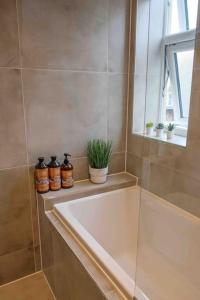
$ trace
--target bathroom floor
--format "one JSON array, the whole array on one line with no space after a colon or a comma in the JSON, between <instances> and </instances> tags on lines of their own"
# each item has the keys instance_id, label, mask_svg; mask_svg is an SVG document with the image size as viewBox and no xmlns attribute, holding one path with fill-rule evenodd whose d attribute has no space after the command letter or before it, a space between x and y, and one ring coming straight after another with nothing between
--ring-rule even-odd
<instances>
[{"instance_id":1,"label":"bathroom floor","mask_svg":"<svg viewBox=\"0 0 200 300\"><path fill-rule=\"evenodd\" d=\"M43 272L39 272L32 275L23 278L8 284L4 285L0 288L0 299L3 300L55 300L55 299L48 285L44 276Z\"/></svg>"}]
</instances>

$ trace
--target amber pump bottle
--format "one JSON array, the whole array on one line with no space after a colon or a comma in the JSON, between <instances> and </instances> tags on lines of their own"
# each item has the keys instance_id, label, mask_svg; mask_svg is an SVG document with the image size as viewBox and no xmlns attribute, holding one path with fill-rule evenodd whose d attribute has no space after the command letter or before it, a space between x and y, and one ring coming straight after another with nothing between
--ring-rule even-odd
<instances>
[{"instance_id":1,"label":"amber pump bottle","mask_svg":"<svg viewBox=\"0 0 200 300\"><path fill-rule=\"evenodd\" d=\"M56 160L56 156L51 156L51 160L49 164L48 163L49 171L49 176L50 184L49 182L50 188L50 190L55 191L59 190L61 187L61 174L60 165L58 161Z\"/></svg>"},{"instance_id":2,"label":"amber pump bottle","mask_svg":"<svg viewBox=\"0 0 200 300\"><path fill-rule=\"evenodd\" d=\"M62 188L67 189L73 187L73 167L71 163L69 161L68 157L71 157L71 155L67 153L64 154L65 158L65 159L62 165L61 166L61 172L62 184Z\"/></svg>"},{"instance_id":3,"label":"amber pump bottle","mask_svg":"<svg viewBox=\"0 0 200 300\"><path fill-rule=\"evenodd\" d=\"M35 186L38 193L45 193L49 191L49 181L48 172L48 168L44 161L44 157L39 157L38 159L39 161L37 165L35 167L35 171L34 175L35 179Z\"/></svg>"}]
</instances>

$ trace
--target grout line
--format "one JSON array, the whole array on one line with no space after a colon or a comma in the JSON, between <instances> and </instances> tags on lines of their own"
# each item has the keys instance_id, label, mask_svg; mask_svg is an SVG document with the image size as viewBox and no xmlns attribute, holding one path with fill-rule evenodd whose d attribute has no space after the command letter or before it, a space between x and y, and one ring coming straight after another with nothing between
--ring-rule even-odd
<instances>
[{"instance_id":1,"label":"grout line","mask_svg":"<svg viewBox=\"0 0 200 300\"><path fill-rule=\"evenodd\" d=\"M50 285L48 280L44 272L42 271L44 278L49 288L54 299L57 300Z\"/></svg>"},{"instance_id":2,"label":"grout line","mask_svg":"<svg viewBox=\"0 0 200 300\"><path fill-rule=\"evenodd\" d=\"M110 84L109 67L109 42L110 28L109 24L110 6L110 0L108 0L107 9L107 63L106 61L107 67L107 84L106 103L106 130L106 134L107 136L106 138L107 142L110 136L109 133L109 125L110 127L109 118L109 113L110 91Z\"/></svg>"},{"instance_id":3,"label":"grout line","mask_svg":"<svg viewBox=\"0 0 200 300\"><path fill-rule=\"evenodd\" d=\"M126 75L129 73L125 72L114 72L108 71L108 67L106 71L100 71L80 70L66 69L52 68L32 67L13 66L0 66L0 69L17 69L21 70L38 71L48 71L52 72L57 71L73 73L79 73L94 74L98 74L121 75Z\"/></svg>"},{"instance_id":4,"label":"grout line","mask_svg":"<svg viewBox=\"0 0 200 300\"><path fill-rule=\"evenodd\" d=\"M110 0L108 2L108 7L107 22L107 73L109 73L109 46L110 30L110 20L109 16L111 15L110 13L111 7Z\"/></svg>"},{"instance_id":5,"label":"grout line","mask_svg":"<svg viewBox=\"0 0 200 300\"><path fill-rule=\"evenodd\" d=\"M27 169L27 173L29 189L29 197L30 211L31 217L30 215L32 231L33 245L34 260L35 272L36 270L36 260L35 247L35 243L36 239L34 231L33 214L32 198L31 187L32 189L31 182L29 168L29 163L28 144L27 128L26 123L26 112L25 108L24 91L23 79L22 70L22 62L21 47L20 28L19 17L19 13L18 0L16 0L16 4L17 20L18 37L19 53L19 59L20 71L21 83L22 99L23 109L24 127L25 133L26 147L26 151Z\"/></svg>"},{"instance_id":6,"label":"grout line","mask_svg":"<svg viewBox=\"0 0 200 300\"><path fill-rule=\"evenodd\" d=\"M129 22L129 37L128 54L128 70L127 87L127 97L126 117L126 133L125 150L125 173L127 170L127 158L128 140L128 135L129 127L128 129L129 121L129 110L130 92L130 81L131 75L130 77L131 65L131 52L132 46L131 48L132 40L132 16L133 2L134 1L130 0L130 5Z\"/></svg>"},{"instance_id":7,"label":"grout line","mask_svg":"<svg viewBox=\"0 0 200 300\"><path fill-rule=\"evenodd\" d=\"M28 164L24 164L22 165L10 167L0 168L0 171L13 170L11 169L23 168L28 167Z\"/></svg>"},{"instance_id":8,"label":"grout line","mask_svg":"<svg viewBox=\"0 0 200 300\"><path fill-rule=\"evenodd\" d=\"M24 164L16 166L10 167L0 168L0 171L13 170L11 169L23 168L27 167L29 168L34 166L36 164L32 163L27 163L29 164ZM81 156L79 157L73 157L71 160L72 162L76 160L87 159L87 156ZM123 151L117 151L112 153L112 155L122 154L125 153L125 150L121 150Z\"/></svg>"}]
</instances>

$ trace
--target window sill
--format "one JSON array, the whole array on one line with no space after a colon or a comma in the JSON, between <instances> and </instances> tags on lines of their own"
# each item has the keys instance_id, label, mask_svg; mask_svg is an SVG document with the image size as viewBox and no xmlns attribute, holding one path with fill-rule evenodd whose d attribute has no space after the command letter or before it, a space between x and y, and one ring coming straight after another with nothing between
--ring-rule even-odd
<instances>
[{"instance_id":1,"label":"window sill","mask_svg":"<svg viewBox=\"0 0 200 300\"><path fill-rule=\"evenodd\" d=\"M182 147L186 147L186 140L187 138L183 136L177 135L175 135L171 138L173 139L167 139L167 134L164 132L162 136L163 137L157 137L155 132L154 131L152 135L147 135L143 133L135 132L132 133L140 136L142 136L147 139L151 139L170 144L174 144Z\"/></svg>"}]
</instances>

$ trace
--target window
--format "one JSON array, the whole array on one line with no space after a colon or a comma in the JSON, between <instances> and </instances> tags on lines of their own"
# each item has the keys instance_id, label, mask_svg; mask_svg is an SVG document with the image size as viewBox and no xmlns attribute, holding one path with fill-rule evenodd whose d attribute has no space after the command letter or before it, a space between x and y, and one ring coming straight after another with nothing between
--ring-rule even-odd
<instances>
[{"instance_id":1,"label":"window","mask_svg":"<svg viewBox=\"0 0 200 300\"><path fill-rule=\"evenodd\" d=\"M176 126L176 134L179 135L186 136L187 132L189 112L192 77L194 50L194 46L196 22L198 6L198 0L168 0L166 5L167 21L165 25L165 35L162 42L163 46L164 60L164 71L163 78L161 106L159 119L164 123L174 122Z\"/></svg>"}]
</instances>

